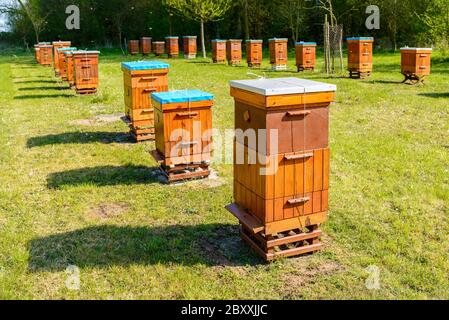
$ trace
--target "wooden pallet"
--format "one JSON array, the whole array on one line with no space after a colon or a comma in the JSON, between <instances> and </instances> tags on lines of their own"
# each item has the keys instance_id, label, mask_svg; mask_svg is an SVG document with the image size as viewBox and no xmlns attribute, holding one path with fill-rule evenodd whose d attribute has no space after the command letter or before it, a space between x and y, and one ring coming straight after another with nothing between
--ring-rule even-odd
<instances>
[{"instance_id":1,"label":"wooden pallet","mask_svg":"<svg viewBox=\"0 0 449 320\"><path fill-rule=\"evenodd\" d=\"M179 56L179 54L168 54L168 58L173 59L177 59Z\"/></svg>"},{"instance_id":2,"label":"wooden pallet","mask_svg":"<svg viewBox=\"0 0 449 320\"><path fill-rule=\"evenodd\" d=\"M248 63L248 67L251 68L261 68L261 63Z\"/></svg>"},{"instance_id":3,"label":"wooden pallet","mask_svg":"<svg viewBox=\"0 0 449 320\"><path fill-rule=\"evenodd\" d=\"M364 79L371 76L371 72L364 72L354 71L350 71L350 78L355 79Z\"/></svg>"},{"instance_id":4,"label":"wooden pallet","mask_svg":"<svg viewBox=\"0 0 449 320\"><path fill-rule=\"evenodd\" d=\"M316 69L313 67L305 67L301 66L297 68L298 72L308 71L312 71L312 72Z\"/></svg>"},{"instance_id":5,"label":"wooden pallet","mask_svg":"<svg viewBox=\"0 0 449 320\"><path fill-rule=\"evenodd\" d=\"M272 67L272 71L286 71L288 69L287 65L274 65L273 63Z\"/></svg>"},{"instance_id":6,"label":"wooden pallet","mask_svg":"<svg viewBox=\"0 0 449 320\"><path fill-rule=\"evenodd\" d=\"M97 89L76 89L76 93L80 95L88 95L95 94L97 93Z\"/></svg>"},{"instance_id":7,"label":"wooden pallet","mask_svg":"<svg viewBox=\"0 0 449 320\"><path fill-rule=\"evenodd\" d=\"M161 170L166 177L168 184L184 181L198 179L202 179L207 178L210 174L209 163L184 164L180 164L172 166L168 166L164 165L165 160L163 156L156 149L150 152L154 158L161 166Z\"/></svg>"},{"instance_id":8,"label":"wooden pallet","mask_svg":"<svg viewBox=\"0 0 449 320\"><path fill-rule=\"evenodd\" d=\"M405 78L403 82L401 83L405 83L409 82L414 85L420 84L424 84L424 83L427 76L428 75L407 74L403 74Z\"/></svg>"},{"instance_id":9,"label":"wooden pallet","mask_svg":"<svg viewBox=\"0 0 449 320\"><path fill-rule=\"evenodd\" d=\"M155 128L153 127L135 127L130 119L126 116L125 116L120 119L130 128L130 134L132 137L136 142L153 141L155 140Z\"/></svg>"}]
</instances>

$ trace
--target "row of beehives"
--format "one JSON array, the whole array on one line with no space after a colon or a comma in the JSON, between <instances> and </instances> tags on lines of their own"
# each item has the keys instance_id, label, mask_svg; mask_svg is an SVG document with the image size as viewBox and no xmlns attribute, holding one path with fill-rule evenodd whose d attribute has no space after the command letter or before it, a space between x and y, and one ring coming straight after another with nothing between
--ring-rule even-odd
<instances>
[{"instance_id":1,"label":"row of beehives","mask_svg":"<svg viewBox=\"0 0 449 320\"><path fill-rule=\"evenodd\" d=\"M95 51L77 50L77 48L71 46L71 41L56 41L51 43L44 42L35 45L35 58L38 63L44 66L53 66L56 76L67 82L71 88L75 88L78 94L91 94L97 92L99 82L98 69L98 60L99 52Z\"/></svg>"},{"instance_id":2,"label":"row of beehives","mask_svg":"<svg viewBox=\"0 0 449 320\"><path fill-rule=\"evenodd\" d=\"M179 37L173 36L165 37L165 41L152 41L152 37L143 37L139 40L132 40L128 41L128 53L132 55L142 54L147 55L153 53L157 56L160 56L164 54L167 54L169 58L177 58L180 52L179 43ZM184 36L183 39L183 48L184 58L189 59L195 59L197 55L197 36Z\"/></svg>"},{"instance_id":3,"label":"row of beehives","mask_svg":"<svg viewBox=\"0 0 449 320\"><path fill-rule=\"evenodd\" d=\"M235 129L249 133L254 130L255 141L236 138L234 164L234 203L226 208L240 221L242 238L267 260L318 251L321 247L319 226L326 221L328 208L330 155L329 144L329 105L334 101L336 86L328 84L294 78L231 81L231 94L235 100ZM126 121L137 141L155 140L155 149L151 154L161 165L161 170L170 182L209 177L212 148L212 117L213 95L196 90L168 91L169 64L157 61L122 62L124 82ZM274 129L279 139L272 139L271 135L261 136ZM260 143L261 138L266 144Z\"/></svg>"}]
</instances>

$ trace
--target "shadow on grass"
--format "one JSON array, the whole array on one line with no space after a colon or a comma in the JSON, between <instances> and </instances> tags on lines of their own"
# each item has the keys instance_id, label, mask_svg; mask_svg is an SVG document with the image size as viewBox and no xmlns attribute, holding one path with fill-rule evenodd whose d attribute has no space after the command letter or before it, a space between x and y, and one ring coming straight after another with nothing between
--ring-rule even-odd
<instances>
[{"instance_id":1,"label":"shadow on grass","mask_svg":"<svg viewBox=\"0 0 449 320\"><path fill-rule=\"evenodd\" d=\"M70 232L35 239L28 242L29 260L28 268L31 272L52 271L64 271L70 265L74 265L80 268L109 268L113 266L122 266L163 264L167 265L176 264L190 266L200 264L210 266L223 266L256 265L263 263L243 243L240 239L237 225L212 224L208 225L189 226L175 225L160 227L105 226L91 227Z\"/></svg>"},{"instance_id":2,"label":"shadow on grass","mask_svg":"<svg viewBox=\"0 0 449 320\"><path fill-rule=\"evenodd\" d=\"M106 144L117 143L133 143L131 137L128 133L112 132L69 132L60 134L50 135L35 137L28 139L27 144L28 148L40 147L49 145L64 144L86 144L93 143L97 142Z\"/></svg>"},{"instance_id":3,"label":"shadow on grass","mask_svg":"<svg viewBox=\"0 0 449 320\"><path fill-rule=\"evenodd\" d=\"M49 90L67 90L71 88L67 86L47 86L49 87L44 86L40 86L38 87L26 87L18 88L18 91L32 91Z\"/></svg>"},{"instance_id":4,"label":"shadow on grass","mask_svg":"<svg viewBox=\"0 0 449 320\"><path fill-rule=\"evenodd\" d=\"M28 84L41 83L51 83L53 84L58 82L55 80L25 80L23 81L14 81L14 84L25 84L30 83Z\"/></svg>"},{"instance_id":5,"label":"shadow on grass","mask_svg":"<svg viewBox=\"0 0 449 320\"><path fill-rule=\"evenodd\" d=\"M420 93L417 95L421 96L435 98L449 98L449 92L443 92L437 93L439 92L436 92L432 93Z\"/></svg>"},{"instance_id":6,"label":"shadow on grass","mask_svg":"<svg viewBox=\"0 0 449 320\"><path fill-rule=\"evenodd\" d=\"M40 99L59 98L70 98L74 97L74 95L64 94L42 94L40 95L19 95L14 97L15 100L27 100Z\"/></svg>"},{"instance_id":7,"label":"shadow on grass","mask_svg":"<svg viewBox=\"0 0 449 320\"><path fill-rule=\"evenodd\" d=\"M164 183L163 178L159 169L155 167L154 168L143 166L138 166L129 165L125 166L104 166L78 169L54 173L51 173L47 178L47 187L50 189L57 189L66 186L92 185L101 186L130 185L135 185L157 183Z\"/></svg>"}]
</instances>

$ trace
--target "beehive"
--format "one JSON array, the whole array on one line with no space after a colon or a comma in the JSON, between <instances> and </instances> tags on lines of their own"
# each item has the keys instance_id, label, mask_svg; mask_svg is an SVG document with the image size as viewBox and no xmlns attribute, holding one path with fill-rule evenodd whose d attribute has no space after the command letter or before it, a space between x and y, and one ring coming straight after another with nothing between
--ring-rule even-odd
<instances>
[{"instance_id":1,"label":"beehive","mask_svg":"<svg viewBox=\"0 0 449 320\"><path fill-rule=\"evenodd\" d=\"M306 70L315 70L316 54L316 46L317 46L315 42L297 42L295 46L296 48L296 65L298 69L298 72Z\"/></svg>"},{"instance_id":2,"label":"beehive","mask_svg":"<svg viewBox=\"0 0 449 320\"><path fill-rule=\"evenodd\" d=\"M177 58L179 55L179 37L175 36L170 36L165 38L166 40L166 47L168 58Z\"/></svg>"},{"instance_id":3,"label":"beehive","mask_svg":"<svg viewBox=\"0 0 449 320\"><path fill-rule=\"evenodd\" d=\"M184 36L183 39L183 46L184 58L187 59L195 59L197 55L197 37L195 36Z\"/></svg>"},{"instance_id":4,"label":"beehive","mask_svg":"<svg viewBox=\"0 0 449 320\"><path fill-rule=\"evenodd\" d=\"M129 40L128 43L128 53L131 55L135 55L139 54L139 40Z\"/></svg>"},{"instance_id":5,"label":"beehive","mask_svg":"<svg viewBox=\"0 0 449 320\"><path fill-rule=\"evenodd\" d=\"M370 76L373 70L373 48L374 38L370 37L353 37L347 39L348 45L348 69L350 73L350 78L364 78Z\"/></svg>"},{"instance_id":6,"label":"beehive","mask_svg":"<svg viewBox=\"0 0 449 320\"><path fill-rule=\"evenodd\" d=\"M169 182L195 178L207 177L209 174L209 166L211 157L212 137L212 109L214 97L211 94L197 90L184 90L182 91L177 91L153 93L152 97L155 114L156 142L156 159L160 162Z\"/></svg>"},{"instance_id":7,"label":"beehive","mask_svg":"<svg viewBox=\"0 0 449 320\"><path fill-rule=\"evenodd\" d=\"M141 46L140 50L143 56L144 55L149 55L152 51L152 38L150 37L142 37L140 40L140 46Z\"/></svg>"},{"instance_id":8,"label":"beehive","mask_svg":"<svg viewBox=\"0 0 449 320\"><path fill-rule=\"evenodd\" d=\"M49 44L40 44L39 47L40 48L39 53L39 60L41 65L46 66L51 66L53 62L53 46Z\"/></svg>"},{"instance_id":9,"label":"beehive","mask_svg":"<svg viewBox=\"0 0 449 320\"><path fill-rule=\"evenodd\" d=\"M39 44L35 44L34 47L35 54L35 58L36 62L40 63L40 59L39 54L40 49Z\"/></svg>"},{"instance_id":10,"label":"beehive","mask_svg":"<svg viewBox=\"0 0 449 320\"><path fill-rule=\"evenodd\" d=\"M53 47L53 66L55 71L55 75L60 77L60 73L59 56L56 49L66 47L71 47L71 42L69 41L56 41L52 43Z\"/></svg>"},{"instance_id":11,"label":"beehive","mask_svg":"<svg viewBox=\"0 0 449 320\"><path fill-rule=\"evenodd\" d=\"M272 66L272 69L276 71L281 70L286 70L288 61L288 39L282 39L274 38L269 40L270 62Z\"/></svg>"},{"instance_id":12,"label":"beehive","mask_svg":"<svg viewBox=\"0 0 449 320\"><path fill-rule=\"evenodd\" d=\"M130 127L131 133L137 141L154 140L154 112L150 95L154 92L159 92L168 91L168 79L169 65L165 63L156 61L140 61L138 62L128 62L122 63L122 67L124 82L124 96L126 120Z\"/></svg>"},{"instance_id":13,"label":"beehive","mask_svg":"<svg viewBox=\"0 0 449 320\"><path fill-rule=\"evenodd\" d=\"M157 42L153 42L153 51L156 56L160 56L164 54L165 52L165 42L159 41L155 41Z\"/></svg>"},{"instance_id":14,"label":"beehive","mask_svg":"<svg viewBox=\"0 0 449 320\"><path fill-rule=\"evenodd\" d=\"M267 260L317 251L322 246L319 242L319 226L326 221L328 208L329 184L329 105L334 101L336 88L334 85L294 78L231 81L231 94L235 100L235 120L236 134L234 164L234 193L235 203L226 208L241 222L241 236ZM250 138L245 139L241 132Z\"/></svg>"},{"instance_id":15,"label":"beehive","mask_svg":"<svg viewBox=\"0 0 449 320\"><path fill-rule=\"evenodd\" d=\"M98 69L99 57L100 51L74 51L73 54L74 76L75 87L78 94L91 94L96 93L98 88L99 82L99 73Z\"/></svg>"},{"instance_id":16,"label":"beehive","mask_svg":"<svg viewBox=\"0 0 449 320\"><path fill-rule=\"evenodd\" d=\"M75 85L74 74L73 54L74 50L70 51L66 51L64 52L65 58L65 65L67 82L68 82L70 87L72 87Z\"/></svg>"},{"instance_id":17,"label":"beehive","mask_svg":"<svg viewBox=\"0 0 449 320\"><path fill-rule=\"evenodd\" d=\"M242 40L235 39L231 39L226 41L226 57L229 65L234 66L239 65L241 64L242 56Z\"/></svg>"},{"instance_id":18,"label":"beehive","mask_svg":"<svg viewBox=\"0 0 449 320\"><path fill-rule=\"evenodd\" d=\"M217 40L212 40L212 58L214 63L222 63L226 61L226 42L225 40L215 39Z\"/></svg>"},{"instance_id":19,"label":"beehive","mask_svg":"<svg viewBox=\"0 0 449 320\"><path fill-rule=\"evenodd\" d=\"M426 77L431 74L431 60L432 48L412 48L406 47L401 49L401 72L405 77L404 83L410 81L415 84L424 82Z\"/></svg>"},{"instance_id":20,"label":"beehive","mask_svg":"<svg viewBox=\"0 0 449 320\"><path fill-rule=\"evenodd\" d=\"M59 72L62 79L62 80L67 81L67 72L68 74L67 67L67 63L66 59L65 52L70 51L74 51L78 49L74 47L69 47L67 48L58 48L57 51L58 56L59 66L60 71Z\"/></svg>"},{"instance_id":21,"label":"beehive","mask_svg":"<svg viewBox=\"0 0 449 320\"><path fill-rule=\"evenodd\" d=\"M263 50L263 40L247 40L246 43L246 50L248 67L259 67L261 66L263 57L262 58Z\"/></svg>"}]
</instances>

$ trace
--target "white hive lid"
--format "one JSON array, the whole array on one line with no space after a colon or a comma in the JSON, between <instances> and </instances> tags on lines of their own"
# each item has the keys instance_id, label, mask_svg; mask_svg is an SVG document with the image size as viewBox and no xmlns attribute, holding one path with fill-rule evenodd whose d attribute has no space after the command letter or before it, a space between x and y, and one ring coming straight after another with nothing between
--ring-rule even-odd
<instances>
[{"instance_id":1,"label":"white hive lid","mask_svg":"<svg viewBox=\"0 0 449 320\"><path fill-rule=\"evenodd\" d=\"M240 89L267 96L279 95L298 94L322 92L335 92L337 89L336 85L309 80L296 78L275 78L273 79L241 80L229 82L231 87Z\"/></svg>"},{"instance_id":2,"label":"white hive lid","mask_svg":"<svg viewBox=\"0 0 449 320\"><path fill-rule=\"evenodd\" d=\"M408 47L405 47L401 48L401 50L405 50L418 51L433 51L433 49L431 48L424 48Z\"/></svg>"}]
</instances>

